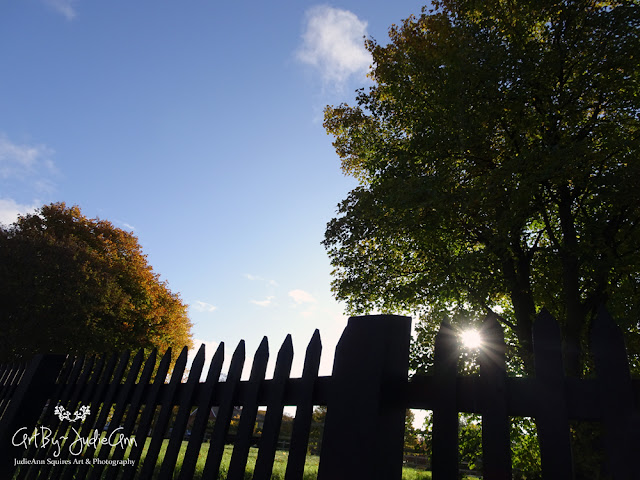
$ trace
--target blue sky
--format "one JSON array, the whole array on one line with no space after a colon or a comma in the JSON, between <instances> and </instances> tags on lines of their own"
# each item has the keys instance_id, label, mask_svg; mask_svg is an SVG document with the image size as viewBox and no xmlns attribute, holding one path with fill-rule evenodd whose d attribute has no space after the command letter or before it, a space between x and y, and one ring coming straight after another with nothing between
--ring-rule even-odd
<instances>
[{"instance_id":1,"label":"blue sky","mask_svg":"<svg viewBox=\"0 0 640 480\"><path fill-rule=\"evenodd\" d=\"M328 4L305 1L229 2L198 0L191 2L148 1L22 0L0 2L0 222L6 224L46 203L62 201L80 206L85 215L109 220L137 236L154 269L188 305L195 340L213 346L224 340L228 356L242 338L252 354L264 334L268 336L273 359L287 332L293 336L296 359L294 370L300 373L304 350L315 328L320 329L324 347L323 373L330 373L333 350L346 321L342 307L330 294L330 264L321 243L327 222L334 216L336 206L357 183L341 173L338 159L321 124L324 105L353 102L355 89L367 85L366 72L371 60L363 47L364 34L385 43L389 26L421 10L422 3L414 1L346 1Z\"/></svg>"}]
</instances>

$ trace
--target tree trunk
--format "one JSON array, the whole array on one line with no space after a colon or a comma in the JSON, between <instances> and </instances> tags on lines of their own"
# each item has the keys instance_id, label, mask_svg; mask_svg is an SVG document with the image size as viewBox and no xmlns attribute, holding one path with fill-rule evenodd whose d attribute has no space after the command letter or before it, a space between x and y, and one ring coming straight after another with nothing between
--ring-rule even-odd
<instances>
[{"instance_id":1,"label":"tree trunk","mask_svg":"<svg viewBox=\"0 0 640 480\"><path fill-rule=\"evenodd\" d=\"M586 313L580 295L578 249L577 235L571 205L571 199L568 187L560 188L558 210L563 239L560 254L562 269L563 301L566 311L565 340L565 365L567 376L580 376L582 369L582 349L580 340L582 327L584 326Z\"/></svg>"},{"instance_id":2,"label":"tree trunk","mask_svg":"<svg viewBox=\"0 0 640 480\"><path fill-rule=\"evenodd\" d=\"M516 319L516 333L520 346L519 353L524 365L527 374L534 374L532 330L533 320L535 316L535 304L531 293L530 274L530 257L519 248L518 257L503 258L503 268L504 274L510 293L512 303Z\"/></svg>"}]
</instances>

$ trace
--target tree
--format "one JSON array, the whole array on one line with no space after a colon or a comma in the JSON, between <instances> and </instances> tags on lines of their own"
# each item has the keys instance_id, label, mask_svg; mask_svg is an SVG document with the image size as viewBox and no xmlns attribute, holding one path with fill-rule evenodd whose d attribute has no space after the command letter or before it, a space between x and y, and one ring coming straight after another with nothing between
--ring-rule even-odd
<instances>
[{"instance_id":1,"label":"tree","mask_svg":"<svg viewBox=\"0 0 640 480\"><path fill-rule=\"evenodd\" d=\"M148 263L135 235L114 227L109 221L85 218L77 206L67 207L63 202L44 206L37 213L22 216L11 226L0 228L0 273L1 295L0 326L0 362L35 353L94 353L137 348L157 348L164 352L168 347L181 348L192 343L187 308L177 294L173 294Z\"/></svg>"},{"instance_id":2,"label":"tree","mask_svg":"<svg viewBox=\"0 0 640 480\"><path fill-rule=\"evenodd\" d=\"M308 450L311 455L319 455L322 447L322 439L327 410L327 406L316 406L313 411L309 437Z\"/></svg>"},{"instance_id":3,"label":"tree","mask_svg":"<svg viewBox=\"0 0 640 480\"><path fill-rule=\"evenodd\" d=\"M345 172L359 179L360 183L339 206L338 216L328 224L324 242L334 267L333 293L355 314L377 309L387 312L418 311L426 318L441 318L441 314L473 316L495 311L514 340L517 354L527 371L533 370L531 328L536 313L544 305L562 324L568 374L580 375L586 365L584 346L592 316L603 303L620 322L637 363L640 316L640 189L639 133L640 119L639 38L640 10L637 0L605 1L550 0L514 1L440 0L430 9L390 29L390 44L383 46L370 39L365 43L373 58L371 89L359 91L355 108L345 104L325 109L325 129L335 137L334 144Z\"/></svg>"}]
</instances>

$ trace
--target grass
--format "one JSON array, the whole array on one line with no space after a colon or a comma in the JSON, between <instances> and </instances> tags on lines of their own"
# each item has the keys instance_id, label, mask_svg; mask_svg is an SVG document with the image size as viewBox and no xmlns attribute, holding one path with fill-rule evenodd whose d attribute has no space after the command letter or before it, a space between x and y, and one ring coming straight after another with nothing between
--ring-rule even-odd
<instances>
[{"instance_id":1,"label":"grass","mask_svg":"<svg viewBox=\"0 0 640 480\"><path fill-rule=\"evenodd\" d=\"M284 451L277 451L272 472L271 480L284 480L288 456L288 452ZM319 463L319 457L314 455L308 455L306 461L302 480L316 480ZM402 480L432 480L431 472L412 468L403 468ZM200 480L203 472L209 446L209 444L204 443L201 448L193 479ZM226 479L226 475L234 446L226 445L218 478L220 480ZM245 479L249 480L252 478L258 453L258 448L251 448L248 456L245 474ZM175 471L178 473L187 447L187 442L183 442L177 462ZM160 452L156 470L157 475L169 441L165 440ZM141 462L142 463L148 445L148 441L143 452Z\"/></svg>"},{"instance_id":2,"label":"grass","mask_svg":"<svg viewBox=\"0 0 640 480\"><path fill-rule=\"evenodd\" d=\"M274 461L271 480L284 480L288 458L288 451L277 451ZM314 455L307 455L302 480L316 480L319 463L319 457ZM407 467L403 467L402 480L432 480L431 472ZM203 443L200 450L193 478L195 480L201 480L209 448L209 443ZM223 456L218 480L226 480L227 473L233 450L233 445L226 445ZM258 454L258 448L251 448L247 461L244 478L248 480L252 478ZM189 442L183 440L174 471L174 478L178 478L178 473L182 466L182 462ZM159 453L154 474L152 480L157 478L169 441L164 440ZM151 439L147 439L143 448L140 459L135 466L138 476L145 459ZM110 468L123 468L110 466L103 468L103 479ZM125 453L125 458L128 458L129 448ZM477 477L465 477L469 480Z\"/></svg>"}]
</instances>

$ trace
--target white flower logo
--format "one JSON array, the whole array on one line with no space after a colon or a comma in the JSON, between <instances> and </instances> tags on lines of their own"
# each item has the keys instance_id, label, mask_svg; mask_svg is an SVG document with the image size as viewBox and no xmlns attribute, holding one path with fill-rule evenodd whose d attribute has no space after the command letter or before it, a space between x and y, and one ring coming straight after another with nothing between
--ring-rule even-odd
<instances>
[{"instance_id":1,"label":"white flower logo","mask_svg":"<svg viewBox=\"0 0 640 480\"><path fill-rule=\"evenodd\" d=\"M66 410L65 408L59 405L55 407L54 413L61 421L66 420L73 423L79 420L84 421L90 413L90 407L81 405L79 410L75 411L73 414L74 418L71 418L71 412Z\"/></svg>"}]
</instances>

